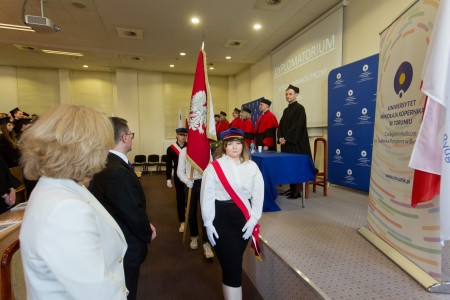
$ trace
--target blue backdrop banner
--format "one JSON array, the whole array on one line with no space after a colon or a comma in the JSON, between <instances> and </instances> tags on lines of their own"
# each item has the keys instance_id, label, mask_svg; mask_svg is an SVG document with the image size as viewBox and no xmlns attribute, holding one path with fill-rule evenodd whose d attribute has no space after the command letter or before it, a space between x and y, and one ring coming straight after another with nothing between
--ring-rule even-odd
<instances>
[{"instance_id":1,"label":"blue backdrop banner","mask_svg":"<svg viewBox=\"0 0 450 300\"><path fill-rule=\"evenodd\" d=\"M329 172L328 177L329 182L339 185L364 191L369 191L374 127L374 120L376 105L376 98L379 54L377 54L332 70L328 77L328 168Z\"/></svg>"}]
</instances>

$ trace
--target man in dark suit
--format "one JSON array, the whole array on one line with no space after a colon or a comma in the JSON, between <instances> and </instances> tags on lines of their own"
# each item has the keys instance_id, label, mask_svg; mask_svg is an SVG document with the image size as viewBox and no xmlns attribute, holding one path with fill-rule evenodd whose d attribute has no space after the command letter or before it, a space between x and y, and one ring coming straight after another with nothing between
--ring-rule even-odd
<instances>
[{"instance_id":1,"label":"man in dark suit","mask_svg":"<svg viewBox=\"0 0 450 300\"><path fill-rule=\"evenodd\" d=\"M114 128L114 133L115 145L108 155L108 161L104 170L94 176L90 188L94 196L98 199L120 226L126 239L128 246L124 259L124 268L126 285L129 291L128 299L136 299L140 265L144 262L148 251L147 246L156 236L156 230L150 222L146 210L146 198L140 182L125 154L132 150L132 140L135 134L130 132L126 120L116 117L110 118Z\"/></svg>"}]
</instances>

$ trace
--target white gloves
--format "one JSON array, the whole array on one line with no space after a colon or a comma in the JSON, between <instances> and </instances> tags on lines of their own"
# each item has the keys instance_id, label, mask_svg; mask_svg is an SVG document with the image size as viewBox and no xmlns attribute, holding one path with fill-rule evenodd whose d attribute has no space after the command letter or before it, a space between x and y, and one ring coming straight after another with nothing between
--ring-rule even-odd
<instances>
[{"instance_id":1,"label":"white gloves","mask_svg":"<svg viewBox=\"0 0 450 300\"><path fill-rule=\"evenodd\" d=\"M186 184L187 187L191 189L193 186L193 182L188 180Z\"/></svg>"},{"instance_id":2,"label":"white gloves","mask_svg":"<svg viewBox=\"0 0 450 300\"><path fill-rule=\"evenodd\" d=\"M168 180L167 181L167 187L170 188L172 187L172 184L170 179Z\"/></svg>"},{"instance_id":3,"label":"white gloves","mask_svg":"<svg viewBox=\"0 0 450 300\"><path fill-rule=\"evenodd\" d=\"M210 226L206 226L207 235L211 245L214 246L216 245L216 240L215 242L214 236L217 240L219 238L218 234L214 226L212 225L208 225Z\"/></svg>"},{"instance_id":4,"label":"white gloves","mask_svg":"<svg viewBox=\"0 0 450 300\"><path fill-rule=\"evenodd\" d=\"M245 240L249 239L252 234L254 228L257 222L250 218L244 226L242 230L242 232L244 232L243 236L242 236L244 240Z\"/></svg>"}]
</instances>

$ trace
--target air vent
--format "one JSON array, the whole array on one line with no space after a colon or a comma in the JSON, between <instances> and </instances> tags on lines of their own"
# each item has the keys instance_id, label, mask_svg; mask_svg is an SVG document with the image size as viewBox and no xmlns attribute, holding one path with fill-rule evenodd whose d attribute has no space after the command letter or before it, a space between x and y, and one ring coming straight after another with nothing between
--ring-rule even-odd
<instances>
[{"instance_id":1,"label":"air vent","mask_svg":"<svg viewBox=\"0 0 450 300\"><path fill-rule=\"evenodd\" d=\"M143 38L143 31L138 29L120 28L116 28L116 29L118 36L118 37L122 38L133 39L137 39L142 40Z\"/></svg>"},{"instance_id":2,"label":"air vent","mask_svg":"<svg viewBox=\"0 0 450 300\"><path fill-rule=\"evenodd\" d=\"M283 8L289 0L257 0L254 6L254 8L259 9L277 11L282 10Z\"/></svg>"},{"instance_id":3,"label":"air vent","mask_svg":"<svg viewBox=\"0 0 450 300\"><path fill-rule=\"evenodd\" d=\"M127 56L128 61L129 60L136 61L142 61L143 59L142 57L136 56Z\"/></svg>"},{"instance_id":4,"label":"air vent","mask_svg":"<svg viewBox=\"0 0 450 300\"><path fill-rule=\"evenodd\" d=\"M13 45L13 46L21 50L28 51L33 51L38 52L36 51L41 51L41 49L35 46L28 45L14 44Z\"/></svg>"},{"instance_id":5,"label":"air vent","mask_svg":"<svg viewBox=\"0 0 450 300\"><path fill-rule=\"evenodd\" d=\"M247 41L245 40L234 40L230 39L225 42L224 47L233 48L240 48L244 47L247 43Z\"/></svg>"}]
</instances>

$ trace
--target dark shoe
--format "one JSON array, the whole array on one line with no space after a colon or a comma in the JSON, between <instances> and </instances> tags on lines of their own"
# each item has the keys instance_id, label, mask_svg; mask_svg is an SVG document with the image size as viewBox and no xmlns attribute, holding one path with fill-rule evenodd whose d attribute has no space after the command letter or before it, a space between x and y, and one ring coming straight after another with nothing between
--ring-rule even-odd
<instances>
[{"instance_id":1,"label":"dark shoe","mask_svg":"<svg viewBox=\"0 0 450 300\"><path fill-rule=\"evenodd\" d=\"M302 197L301 193L296 193L292 194L292 195L287 198L289 199L297 199Z\"/></svg>"},{"instance_id":2,"label":"dark shoe","mask_svg":"<svg viewBox=\"0 0 450 300\"><path fill-rule=\"evenodd\" d=\"M314 174L315 176L318 172L319 174L319 171L316 167L314 170Z\"/></svg>"}]
</instances>

